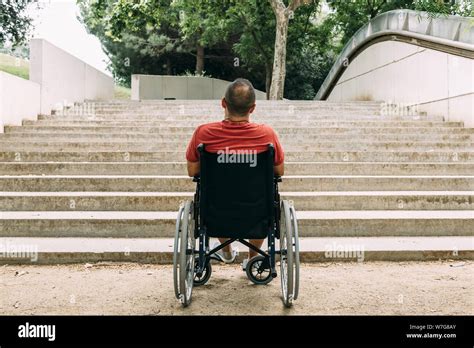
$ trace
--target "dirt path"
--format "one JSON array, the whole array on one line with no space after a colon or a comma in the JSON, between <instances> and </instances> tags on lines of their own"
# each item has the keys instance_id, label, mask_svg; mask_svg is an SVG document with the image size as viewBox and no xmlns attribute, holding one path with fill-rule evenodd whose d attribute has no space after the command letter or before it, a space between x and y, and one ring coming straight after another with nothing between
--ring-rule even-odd
<instances>
[{"instance_id":1,"label":"dirt path","mask_svg":"<svg viewBox=\"0 0 474 348\"><path fill-rule=\"evenodd\" d=\"M265 287L252 285L238 266L214 265L212 278L206 286L194 289L191 307L183 309L175 298L172 281L172 267L167 265L109 264L50 266L0 266L0 314L14 315L35 314L108 314L114 315L141 314L229 314L250 315L311 314L317 315L334 314L372 314L376 315L391 314L474 314L474 262L443 262L391 263L387 262L302 264L300 297L292 309L284 309L280 299L280 283L278 278Z\"/></svg>"}]
</instances>

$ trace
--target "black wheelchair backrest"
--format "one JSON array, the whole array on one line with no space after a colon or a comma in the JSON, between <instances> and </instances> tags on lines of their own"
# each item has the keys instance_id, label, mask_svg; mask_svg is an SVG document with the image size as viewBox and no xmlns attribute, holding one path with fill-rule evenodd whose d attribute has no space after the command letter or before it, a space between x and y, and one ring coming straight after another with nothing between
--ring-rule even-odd
<instances>
[{"instance_id":1,"label":"black wheelchair backrest","mask_svg":"<svg viewBox=\"0 0 474 348\"><path fill-rule=\"evenodd\" d=\"M242 238L259 239L266 237L270 226L273 220L274 209L273 205L274 199L274 176L273 172L274 154L274 148L272 144L268 144L268 150L257 154L255 151L221 151L217 153L210 153L205 150L205 145L201 144L198 148L200 155L200 202L199 206L201 223L206 227L207 234L212 237Z\"/></svg>"}]
</instances>

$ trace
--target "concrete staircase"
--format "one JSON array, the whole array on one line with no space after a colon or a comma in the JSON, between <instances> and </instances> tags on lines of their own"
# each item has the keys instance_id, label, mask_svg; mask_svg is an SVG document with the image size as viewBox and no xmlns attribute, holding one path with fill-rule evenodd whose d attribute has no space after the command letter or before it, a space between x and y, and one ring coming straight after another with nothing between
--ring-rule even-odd
<instances>
[{"instance_id":1,"label":"concrete staircase","mask_svg":"<svg viewBox=\"0 0 474 348\"><path fill-rule=\"evenodd\" d=\"M218 101L100 101L89 101L56 115L41 115L37 121L24 121L22 126L7 126L0 138L0 263L31 262L28 258L15 256L12 251L38 247L39 263L114 261L170 262L171 258L176 212L180 202L193 196L194 184L185 174L184 151L194 129L199 124L222 119L222 111ZM293 200L298 213L303 261L329 260L327 250L349 250L354 247L364 249L364 260L418 260L474 258L474 131L457 122L444 122L442 118L427 116L380 116L381 104L373 102L334 103L309 101L291 101L279 102L259 101L252 120L269 124L277 130L286 152L286 175L280 187L284 198ZM354 260L348 257L339 260Z\"/></svg>"}]
</instances>

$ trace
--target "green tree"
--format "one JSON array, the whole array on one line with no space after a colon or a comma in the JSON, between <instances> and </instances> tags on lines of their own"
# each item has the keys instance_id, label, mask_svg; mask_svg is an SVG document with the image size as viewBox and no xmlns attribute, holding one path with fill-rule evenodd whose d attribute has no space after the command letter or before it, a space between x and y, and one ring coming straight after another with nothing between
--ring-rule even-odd
<instances>
[{"instance_id":1,"label":"green tree","mask_svg":"<svg viewBox=\"0 0 474 348\"><path fill-rule=\"evenodd\" d=\"M176 0L171 4L179 13L179 29L184 45L188 48L188 52L196 56L196 62L195 73L199 75L203 74L205 67L205 50L221 43L228 37L228 26L226 22L228 19L225 14L229 7L228 1L200 0L202 1L188 0Z\"/></svg>"},{"instance_id":2,"label":"green tree","mask_svg":"<svg viewBox=\"0 0 474 348\"><path fill-rule=\"evenodd\" d=\"M270 99L282 99L284 94L284 87L286 75L286 67L287 45L288 30L290 19L294 19L296 10L303 5L312 3L316 8L319 1L303 0L291 0L287 6L282 0L269 0L271 6L276 18L276 36L275 40L272 79L270 91Z\"/></svg>"},{"instance_id":3,"label":"green tree","mask_svg":"<svg viewBox=\"0 0 474 348\"><path fill-rule=\"evenodd\" d=\"M295 18L289 29L288 48L287 71L285 85L285 98L294 99L313 99L330 70L337 55L334 48L333 42L330 40L332 28L321 24L322 18L318 17L315 18L313 10L310 7L306 6L300 9L301 15Z\"/></svg>"},{"instance_id":4,"label":"green tree","mask_svg":"<svg viewBox=\"0 0 474 348\"><path fill-rule=\"evenodd\" d=\"M237 1L226 12L228 19L227 24L229 28L228 32L233 38L233 51L235 55L235 64L244 67L254 77L250 80L262 81L256 85L266 91L268 99L270 90L273 64L273 49L275 37L274 30L275 22L275 18L270 7L266 2L259 0L250 0L245 2Z\"/></svg>"},{"instance_id":5,"label":"green tree","mask_svg":"<svg viewBox=\"0 0 474 348\"><path fill-rule=\"evenodd\" d=\"M95 35L99 38L106 53L110 59L110 69L113 73L115 78L126 85L130 85L130 77L132 73L153 74L178 74L183 73L192 67L192 58L182 54L186 49L181 38L178 25L178 13L171 5L173 0L154 0L137 2L130 0L78 0L81 13L81 19L90 33Z\"/></svg>"},{"instance_id":6,"label":"green tree","mask_svg":"<svg viewBox=\"0 0 474 348\"><path fill-rule=\"evenodd\" d=\"M32 24L32 20L25 12L26 9L31 0L0 0L0 43L2 44L9 40L14 46L24 43L28 35Z\"/></svg>"},{"instance_id":7,"label":"green tree","mask_svg":"<svg viewBox=\"0 0 474 348\"><path fill-rule=\"evenodd\" d=\"M364 25L379 14L392 10L401 9L410 9L428 12L433 17L450 14L467 16L472 15L473 5L471 0L464 0L460 1L452 0L328 0L328 3L333 11L328 17L324 25L333 28L332 34L332 38L335 42L339 41L338 50Z\"/></svg>"},{"instance_id":8,"label":"green tree","mask_svg":"<svg viewBox=\"0 0 474 348\"><path fill-rule=\"evenodd\" d=\"M260 0L173 0L149 0L145 1L125 0L78 0L81 11L82 20L90 32L98 37L111 60L110 68L117 80L129 85L131 74L167 74L178 75L190 72L205 73L214 77L229 80L239 77L245 77L251 80L256 88L266 91L268 97L271 88L274 60L276 17L269 2ZM284 82L283 97L297 99L311 99L319 88L334 59L335 51L332 40L333 28L317 19L319 5L314 1L309 5L299 6L292 16L287 33L285 67L287 71Z\"/></svg>"},{"instance_id":9,"label":"green tree","mask_svg":"<svg viewBox=\"0 0 474 348\"><path fill-rule=\"evenodd\" d=\"M412 5L411 8L422 11L427 11L431 16L449 15L474 16L474 5L472 0L415 0Z\"/></svg>"},{"instance_id":10,"label":"green tree","mask_svg":"<svg viewBox=\"0 0 474 348\"><path fill-rule=\"evenodd\" d=\"M267 98L270 97L274 64L275 33L276 17L269 3L261 0L250 0L248 1L224 1L228 6L225 12L226 19L222 21L222 27L218 32L224 35L222 39L228 42L233 41L233 49L238 59L238 63L245 67L256 81L265 81L264 88L267 93ZM318 41L315 36L317 26L314 23L314 17L318 8L316 2L312 2L312 6L301 6L291 19L292 23L287 32L288 38L287 48L291 61L298 69L292 69L292 73L284 79L293 81L291 87L302 86L299 68L306 64L299 59L304 59L303 55L308 55L310 51L317 49L315 43L308 48L303 49L306 43ZM296 92L303 92L301 88L292 88L288 93L284 90L286 96L296 96ZM307 84L314 85L314 80L307 75ZM310 92L300 94L306 96L314 93ZM317 75L313 72L312 76Z\"/></svg>"}]
</instances>

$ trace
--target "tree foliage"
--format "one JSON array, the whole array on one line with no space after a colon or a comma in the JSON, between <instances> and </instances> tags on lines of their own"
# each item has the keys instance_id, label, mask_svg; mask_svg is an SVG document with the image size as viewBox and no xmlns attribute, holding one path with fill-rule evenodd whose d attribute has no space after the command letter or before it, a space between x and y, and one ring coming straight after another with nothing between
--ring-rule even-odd
<instances>
[{"instance_id":1,"label":"tree foliage","mask_svg":"<svg viewBox=\"0 0 474 348\"><path fill-rule=\"evenodd\" d=\"M467 16L472 15L473 7L472 0L464 0L460 1L452 0L327 0L333 12L328 17L324 25L333 28L332 35L332 40L339 41L338 49L341 49L344 44L364 25L373 18L380 14L391 10L402 9L410 9L428 12L433 17L451 14L456 15Z\"/></svg>"},{"instance_id":2,"label":"tree foliage","mask_svg":"<svg viewBox=\"0 0 474 348\"><path fill-rule=\"evenodd\" d=\"M15 46L23 43L27 38L31 25L32 20L25 12L27 6L32 0L0 0L0 45L7 41L11 42Z\"/></svg>"},{"instance_id":3,"label":"tree foliage","mask_svg":"<svg viewBox=\"0 0 474 348\"><path fill-rule=\"evenodd\" d=\"M81 19L91 33L98 37L111 61L110 68L117 80L129 86L131 74L165 74L178 75L194 73L229 80L239 77L245 77L251 80L257 89L269 91L273 71L276 19L268 0L77 0L81 10ZM322 19L317 1L298 7L289 22L287 37L286 71L284 97L292 99L310 99L314 97L332 65L340 49L355 32L372 18L385 11L402 8L425 10L431 13L469 15L472 11L472 1L436 0L328 0L331 13ZM289 6L292 0L284 0L284 5Z\"/></svg>"}]
</instances>

